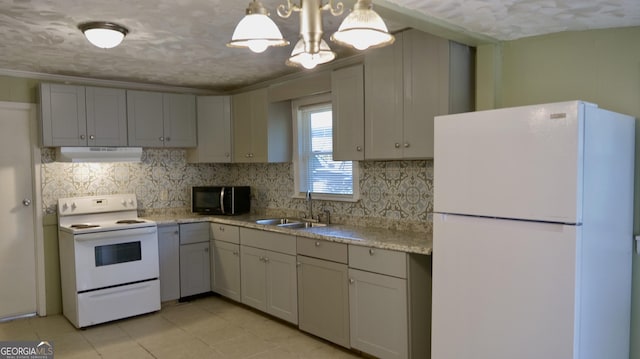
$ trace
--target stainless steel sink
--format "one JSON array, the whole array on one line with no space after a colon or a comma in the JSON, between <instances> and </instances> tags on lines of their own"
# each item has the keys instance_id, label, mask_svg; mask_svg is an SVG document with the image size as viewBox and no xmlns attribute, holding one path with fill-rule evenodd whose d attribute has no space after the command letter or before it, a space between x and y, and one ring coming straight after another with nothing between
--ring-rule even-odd
<instances>
[{"instance_id":1,"label":"stainless steel sink","mask_svg":"<svg viewBox=\"0 0 640 359\"><path fill-rule=\"evenodd\" d=\"M290 218L270 218L268 219L255 220L257 224L266 225L270 225L287 228L293 229L297 229L319 227L325 227L326 225L325 223L311 222L300 219Z\"/></svg>"}]
</instances>

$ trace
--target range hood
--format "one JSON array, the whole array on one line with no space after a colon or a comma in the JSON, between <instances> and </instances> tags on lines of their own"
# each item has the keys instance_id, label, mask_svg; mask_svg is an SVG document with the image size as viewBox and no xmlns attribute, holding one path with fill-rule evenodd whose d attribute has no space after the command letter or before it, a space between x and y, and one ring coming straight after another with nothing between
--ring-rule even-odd
<instances>
[{"instance_id":1,"label":"range hood","mask_svg":"<svg viewBox=\"0 0 640 359\"><path fill-rule=\"evenodd\" d=\"M56 151L56 161L61 162L140 162L142 154L142 147L59 147Z\"/></svg>"}]
</instances>

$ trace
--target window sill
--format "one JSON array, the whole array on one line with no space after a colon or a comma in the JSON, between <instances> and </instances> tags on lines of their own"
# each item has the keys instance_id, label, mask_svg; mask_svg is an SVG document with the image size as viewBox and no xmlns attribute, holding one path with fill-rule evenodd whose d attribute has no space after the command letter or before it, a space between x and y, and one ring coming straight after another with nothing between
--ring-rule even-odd
<instances>
[{"instance_id":1,"label":"window sill","mask_svg":"<svg viewBox=\"0 0 640 359\"><path fill-rule=\"evenodd\" d=\"M359 196L342 195L338 195L320 194L312 193L312 200L330 201L343 202L350 202L354 203L360 200ZM301 199L306 200L306 193L300 193L292 196L291 198L296 199Z\"/></svg>"}]
</instances>

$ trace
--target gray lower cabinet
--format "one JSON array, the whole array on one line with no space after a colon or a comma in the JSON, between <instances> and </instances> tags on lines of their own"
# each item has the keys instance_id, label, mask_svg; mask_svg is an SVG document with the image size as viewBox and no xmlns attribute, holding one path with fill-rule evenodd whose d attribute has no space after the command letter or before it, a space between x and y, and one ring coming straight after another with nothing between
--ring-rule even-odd
<instances>
[{"instance_id":1,"label":"gray lower cabinet","mask_svg":"<svg viewBox=\"0 0 640 359\"><path fill-rule=\"evenodd\" d=\"M431 286L431 257L400 252L349 245L349 272L350 336L351 347L382 359L421 358L430 358Z\"/></svg>"},{"instance_id":2,"label":"gray lower cabinet","mask_svg":"<svg viewBox=\"0 0 640 359\"><path fill-rule=\"evenodd\" d=\"M180 297L186 297L211 291L210 269L209 238L209 222L201 222L199 223L179 224L180 238Z\"/></svg>"},{"instance_id":3,"label":"gray lower cabinet","mask_svg":"<svg viewBox=\"0 0 640 359\"><path fill-rule=\"evenodd\" d=\"M239 236L239 228L234 226L212 223L211 226L211 239L210 243L211 261L211 290L221 295L236 301L241 301L240 255Z\"/></svg>"},{"instance_id":4,"label":"gray lower cabinet","mask_svg":"<svg viewBox=\"0 0 640 359\"><path fill-rule=\"evenodd\" d=\"M180 242L178 225L170 225L168 226L162 226L158 227L158 241L159 263L160 289L161 301L177 300L180 296Z\"/></svg>"},{"instance_id":5,"label":"gray lower cabinet","mask_svg":"<svg viewBox=\"0 0 640 359\"><path fill-rule=\"evenodd\" d=\"M349 299L348 270L346 262L347 252L347 245L298 237L298 254L297 258L298 292L299 328L304 331L345 347L350 347L349 317Z\"/></svg>"},{"instance_id":6,"label":"gray lower cabinet","mask_svg":"<svg viewBox=\"0 0 640 359\"><path fill-rule=\"evenodd\" d=\"M293 236L244 228L240 228L241 301L245 304L292 323L298 324L296 259L295 254L296 242Z\"/></svg>"}]
</instances>

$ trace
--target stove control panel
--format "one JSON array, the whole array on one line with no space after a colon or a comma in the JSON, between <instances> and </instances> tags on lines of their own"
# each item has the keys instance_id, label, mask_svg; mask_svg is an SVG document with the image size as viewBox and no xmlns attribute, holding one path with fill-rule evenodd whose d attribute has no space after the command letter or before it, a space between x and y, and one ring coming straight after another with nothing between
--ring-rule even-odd
<instances>
[{"instance_id":1,"label":"stove control panel","mask_svg":"<svg viewBox=\"0 0 640 359\"><path fill-rule=\"evenodd\" d=\"M62 198L58 199L58 207L59 215L69 215L86 214L110 212L114 212L128 210L137 210L137 202L135 194L118 194L116 195L90 196L82 197Z\"/></svg>"}]
</instances>

